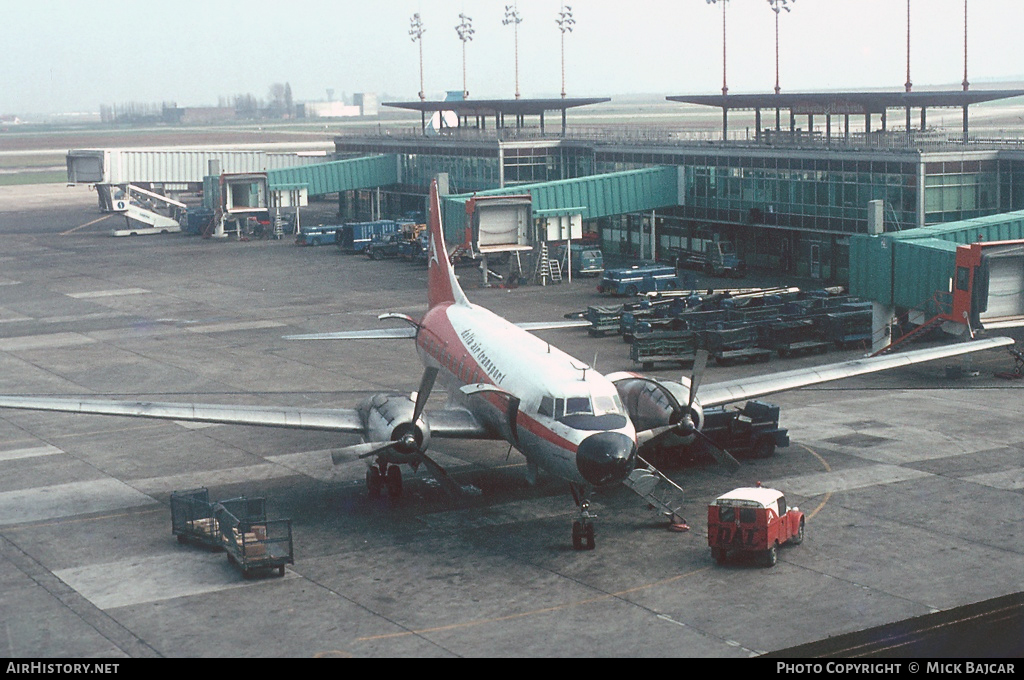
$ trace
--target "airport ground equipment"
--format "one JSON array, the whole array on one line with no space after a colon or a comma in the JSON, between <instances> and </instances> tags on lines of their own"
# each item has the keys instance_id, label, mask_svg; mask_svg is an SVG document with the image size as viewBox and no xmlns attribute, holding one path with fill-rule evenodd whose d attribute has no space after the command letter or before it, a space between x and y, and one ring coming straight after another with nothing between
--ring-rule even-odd
<instances>
[{"instance_id":1,"label":"airport ground equipment","mask_svg":"<svg viewBox=\"0 0 1024 680\"><path fill-rule=\"evenodd\" d=\"M761 556L763 566L772 567L777 563L778 549L788 543L796 545L803 542L805 531L805 516L797 507L787 508L785 495L781 491L759 486L738 488L720 496L708 506L708 542L713 559L719 564L724 563L729 553L750 553Z\"/></svg>"},{"instance_id":2,"label":"airport ground equipment","mask_svg":"<svg viewBox=\"0 0 1024 680\"><path fill-rule=\"evenodd\" d=\"M830 343L821 338L819 329L813 319L802 318L770 323L765 326L762 346L776 352L782 358L801 354L818 353L822 354L828 351Z\"/></svg>"},{"instance_id":3,"label":"airport ground equipment","mask_svg":"<svg viewBox=\"0 0 1024 680\"><path fill-rule=\"evenodd\" d=\"M681 512L682 505L685 500L685 490L640 457L637 465L624 482L625 486L644 499L652 506L660 511L670 521L670 528L677 530L684 530L689 529Z\"/></svg>"},{"instance_id":4,"label":"airport ground equipment","mask_svg":"<svg viewBox=\"0 0 1024 680\"><path fill-rule=\"evenodd\" d=\"M756 458L765 458L773 456L776 449L788 447L790 443L787 429L779 427L780 408L776 405L754 400L750 400L741 408L710 407L704 410L704 424L702 432L717 445L721 448L737 454L744 453Z\"/></svg>"},{"instance_id":5,"label":"airport ground equipment","mask_svg":"<svg viewBox=\"0 0 1024 680\"><path fill-rule=\"evenodd\" d=\"M286 564L294 564L291 519L266 520L265 498L238 498L222 501L215 507L215 515L222 542L229 561L241 569L244 577L248 579L260 571L277 569L279 575L283 577Z\"/></svg>"},{"instance_id":6,"label":"airport ground equipment","mask_svg":"<svg viewBox=\"0 0 1024 680\"><path fill-rule=\"evenodd\" d=\"M745 272L745 262L737 255L735 247L731 242L714 239L706 239L687 237L684 246L675 250L674 255L676 269L698 269L709 275L722 276L742 277Z\"/></svg>"},{"instance_id":7,"label":"airport ground equipment","mask_svg":"<svg viewBox=\"0 0 1024 680\"><path fill-rule=\"evenodd\" d=\"M347 223L336 228L336 245L345 253L363 253L374 237L381 238L387 235L399 232L403 223L396 220L376 220L378 221L355 223Z\"/></svg>"},{"instance_id":8,"label":"airport ground equipment","mask_svg":"<svg viewBox=\"0 0 1024 680\"><path fill-rule=\"evenodd\" d=\"M692 363L699 347L700 339L697 333L692 331L677 331L675 332L655 332L635 336L630 348L630 357L634 363L641 364L642 370L653 370L655 363L665 362Z\"/></svg>"},{"instance_id":9,"label":"airport ground equipment","mask_svg":"<svg viewBox=\"0 0 1024 680\"><path fill-rule=\"evenodd\" d=\"M295 242L298 245L312 246L329 245L336 244L337 240L337 227L332 225L330 226L309 226L301 227L299 233L296 237Z\"/></svg>"},{"instance_id":10,"label":"airport ground equipment","mask_svg":"<svg viewBox=\"0 0 1024 680\"><path fill-rule=\"evenodd\" d=\"M186 215L187 206L183 203L144 189L129 184L124 187L123 193L112 201L112 211L124 213L126 224L125 228L116 228L112 230L111 236L128 236L171 233L177 233L182 231L178 216ZM175 215L174 217L161 214L156 210L159 203Z\"/></svg>"},{"instance_id":11,"label":"airport ground equipment","mask_svg":"<svg viewBox=\"0 0 1024 680\"><path fill-rule=\"evenodd\" d=\"M598 287L598 291L602 294L620 296L635 296L639 294L658 291L675 290L680 287L676 271L673 267L660 265L636 265L626 268L604 270L604 274Z\"/></svg>"},{"instance_id":12,"label":"airport ground equipment","mask_svg":"<svg viewBox=\"0 0 1024 680\"><path fill-rule=\"evenodd\" d=\"M223 547L215 513L215 504L210 501L208 488L201 488L171 492L170 500L172 532L180 543L193 542L207 547L219 549Z\"/></svg>"}]
</instances>

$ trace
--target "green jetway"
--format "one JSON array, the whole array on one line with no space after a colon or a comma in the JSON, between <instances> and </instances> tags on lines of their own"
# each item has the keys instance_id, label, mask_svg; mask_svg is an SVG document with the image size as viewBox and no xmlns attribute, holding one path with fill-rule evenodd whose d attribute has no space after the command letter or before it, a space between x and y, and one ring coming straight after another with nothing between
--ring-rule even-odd
<instances>
[{"instance_id":1,"label":"green jetway","mask_svg":"<svg viewBox=\"0 0 1024 680\"><path fill-rule=\"evenodd\" d=\"M308 196L322 195L359 189L365 189L396 184L399 182L399 164L398 157L395 153L375 156L365 157L267 171L268 188L272 191L279 188L293 188L299 186L306 186Z\"/></svg>"},{"instance_id":2,"label":"green jetway","mask_svg":"<svg viewBox=\"0 0 1024 680\"><path fill-rule=\"evenodd\" d=\"M442 197L441 206L446 239L460 243L464 234L467 202L473 196L501 196L530 194L532 200L532 208L535 218L540 214L552 215L564 210L579 208L584 221L615 215L647 211L679 205L678 171L676 166L661 166L543 183L518 185L492 190Z\"/></svg>"},{"instance_id":3,"label":"green jetway","mask_svg":"<svg viewBox=\"0 0 1024 680\"><path fill-rule=\"evenodd\" d=\"M956 246L978 242L1016 241L1024 239L1024 211L1016 211L878 235L853 234L850 238L850 293L858 297L901 308L919 308L935 313L932 296L949 292L950 279L954 276L956 265Z\"/></svg>"}]
</instances>

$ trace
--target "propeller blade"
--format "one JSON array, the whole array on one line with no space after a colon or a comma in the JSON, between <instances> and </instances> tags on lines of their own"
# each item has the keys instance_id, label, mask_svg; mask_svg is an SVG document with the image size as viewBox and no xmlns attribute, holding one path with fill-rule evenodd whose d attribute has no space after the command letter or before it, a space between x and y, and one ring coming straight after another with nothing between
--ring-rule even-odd
<instances>
[{"instance_id":1,"label":"propeller blade","mask_svg":"<svg viewBox=\"0 0 1024 680\"><path fill-rule=\"evenodd\" d=\"M510 395L506 414L514 445L519 443L518 434L518 414L521 401L519 398Z\"/></svg>"},{"instance_id":2,"label":"propeller blade","mask_svg":"<svg viewBox=\"0 0 1024 680\"><path fill-rule=\"evenodd\" d=\"M695 400L696 394L705 371L709 354L706 349L699 349L696 354L694 361L690 384L690 391L687 406L688 412Z\"/></svg>"},{"instance_id":3,"label":"propeller blade","mask_svg":"<svg viewBox=\"0 0 1024 680\"><path fill-rule=\"evenodd\" d=\"M426 367L424 371L416 397L412 422L416 423L422 414L434 384L439 369L435 367Z\"/></svg>"},{"instance_id":4,"label":"propeller blade","mask_svg":"<svg viewBox=\"0 0 1024 680\"><path fill-rule=\"evenodd\" d=\"M695 434L703 440L708 445L709 451L719 464L726 468L730 474L735 473L741 466L738 460L726 451L717 446L708 436L697 430L694 430Z\"/></svg>"},{"instance_id":5,"label":"propeller blade","mask_svg":"<svg viewBox=\"0 0 1024 680\"><path fill-rule=\"evenodd\" d=\"M662 426L637 432L637 441L638 447L642 447L654 439L664 434L678 429L680 424L676 423L671 425Z\"/></svg>"},{"instance_id":6,"label":"propeller blade","mask_svg":"<svg viewBox=\"0 0 1024 680\"><path fill-rule=\"evenodd\" d=\"M367 442L346 447L332 451L331 456L333 464L338 465L345 462L358 459L366 458L392 447L399 442L395 441L389 441L387 442Z\"/></svg>"}]
</instances>

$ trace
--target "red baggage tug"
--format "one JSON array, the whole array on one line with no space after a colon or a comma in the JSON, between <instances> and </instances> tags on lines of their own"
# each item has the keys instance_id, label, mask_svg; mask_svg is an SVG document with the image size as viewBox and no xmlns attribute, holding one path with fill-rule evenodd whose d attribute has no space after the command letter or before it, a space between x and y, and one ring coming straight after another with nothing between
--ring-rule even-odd
<instances>
[{"instance_id":1,"label":"red baggage tug","mask_svg":"<svg viewBox=\"0 0 1024 680\"><path fill-rule=\"evenodd\" d=\"M776 565L778 548L788 542L799 545L804 539L805 516L797 507L787 508L784 494L777 490L759 486L738 488L720 496L708 506L708 542L714 559L721 565L729 552L747 552L761 554L765 566L770 567Z\"/></svg>"}]
</instances>

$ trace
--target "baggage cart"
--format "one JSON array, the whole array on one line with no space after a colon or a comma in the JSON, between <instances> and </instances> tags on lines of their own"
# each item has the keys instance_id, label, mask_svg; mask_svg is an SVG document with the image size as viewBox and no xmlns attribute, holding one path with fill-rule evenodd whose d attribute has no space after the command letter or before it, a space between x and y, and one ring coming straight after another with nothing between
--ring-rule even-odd
<instances>
[{"instance_id":1,"label":"baggage cart","mask_svg":"<svg viewBox=\"0 0 1024 680\"><path fill-rule=\"evenodd\" d=\"M170 499L172 526L172 534L176 536L179 543L192 542L212 548L220 549L222 545L214 509L215 504L210 502L208 488L202 488L172 492Z\"/></svg>"},{"instance_id":2,"label":"baggage cart","mask_svg":"<svg viewBox=\"0 0 1024 680\"><path fill-rule=\"evenodd\" d=\"M251 578L257 573L276 569L279 576L284 576L285 564L294 564L291 519L266 520L264 499L252 499L240 498L220 502L216 507L215 512L223 544L229 561L237 566L246 578Z\"/></svg>"},{"instance_id":3,"label":"baggage cart","mask_svg":"<svg viewBox=\"0 0 1024 680\"><path fill-rule=\"evenodd\" d=\"M688 363L694 360L700 343L698 334L691 331L677 331L679 332L654 333L637 335L631 345L630 357L636 363L641 364L643 370L650 370L654 368L655 362L669 361L673 362Z\"/></svg>"},{"instance_id":4,"label":"baggage cart","mask_svg":"<svg viewBox=\"0 0 1024 680\"><path fill-rule=\"evenodd\" d=\"M780 357L786 357L797 354L816 353L826 353L830 343L821 339L814 319L806 318L793 320L768 324L764 328L764 337L762 341L764 347L777 352Z\"/></svg>"}]
</instances>

